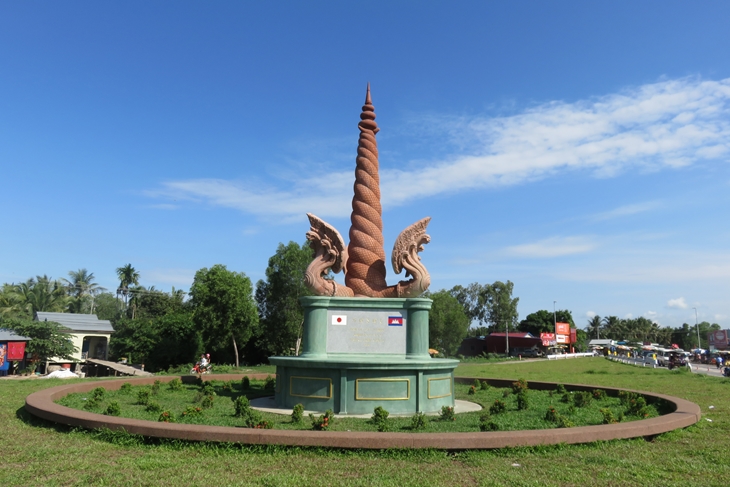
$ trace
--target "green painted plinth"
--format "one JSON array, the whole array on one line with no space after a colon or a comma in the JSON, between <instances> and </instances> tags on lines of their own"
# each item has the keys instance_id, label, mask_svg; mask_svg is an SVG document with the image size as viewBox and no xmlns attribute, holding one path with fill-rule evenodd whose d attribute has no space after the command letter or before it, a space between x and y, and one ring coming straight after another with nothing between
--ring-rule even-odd
<instances>
[{"instance_id":1,"label":"green painted plinth","mask_svg":"<svg viewBox=\"0 0 730 487\"><path fill-rule=\"evenodd\" d=\"M269 361L277 367L276 395L277 406L290 409L300 402L307 410L324 411L331 408L337 414L370 414L376 406L381 406L393 414L410 415L416 412L432 413L440 411L441 406L454 406L453 371L458 364L458 360L432 359L428 352L428 314L432 301L424 298L396 299L308 297L301 299L305 311L302 353L299 357L271 357ZM383 326L383 318L390 315L401 316L403 320L400 328ZM336 319L347 324L334 327Z\"/></svg>"}]
</instances>

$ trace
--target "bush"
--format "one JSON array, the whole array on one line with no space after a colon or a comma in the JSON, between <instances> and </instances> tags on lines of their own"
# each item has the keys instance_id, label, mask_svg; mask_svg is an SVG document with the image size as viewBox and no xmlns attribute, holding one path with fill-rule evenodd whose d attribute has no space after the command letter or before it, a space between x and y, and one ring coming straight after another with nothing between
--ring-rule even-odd
<instances>
[{"instance_id":1,"label":"bush","mask_svg":"<svg viewBox=\"0 0 730 487\"><path fill-rule=\"evenodd\" d=\"M159 415L158 422L176 423L175 418L175 417L170 411L166 410Z\"/></svg>"},{"instance_id":2,"label":"bush","mask_svg":"<svg viewBox=\"0 0 730 487\"><path fill-rule=\"evenodd\" d=\"M149 412L156 413L161 412L162 408L160 404L154 401L149 401L146 406L145 410Z\"/></svg>"},{"instance_id":3,"label":"bush","mask_svg":"<svg viewBox=\"0 0 730 487\"><path fill-rule=\"evenodd\" d=\"M495 431L499 429L498 425L492 420L490 415L485 412L480 415L479 422L479 426L480 430L484 432L489 431Z\"/></svg>"},{"instance_id":4,"label":"bush","mask_svg":"<svg viewBox=\"0 0 730 487\"><path fill-rule=\"evenodd\" d=\"M488 390L490 387L487 381L486 380L482 380L481 383L481 390Z\"/></svg>"},{"instance_id":5,"label":"bush","mask_svg":"<svg viewBox=\"0 0 730 487\"><path fill-rule=\"evenodd\" d=\"M614 424L618 422L618 421L614 416L612 412L609 408L601 408L600 411L603 417L603 424Z\"/></svg>"},{"instance_id":6,"label":"bush","mask_svg":"<svg viewBox=\"0 0 730 487\"><path fill-rule=\"evenodd\" d=\"M581 391L583 392L578 392L574 394L573 403L576 407L586 407L590 405L592 401L593 397L592 393L585 391Z\"/></svg>"},{"instance_id":7,"label":"bush","mask_svg":"<svg viewBox=\"0 0 730 487\"><path fill-rule=\"evenodd\" d=\"M331 425L332 421L333 414L332 410L328 409L323 415L316 417L311 412L309 416L312 424L312 429L320 431L324 431L328 430Z\"/></svg>"},{"instance_id":8,"label":"bush","mask_svg":"<svg viewBox=\"0 0 730 487\"><path fill-rule=\"evenodd\" d=\"M119 390L122 393L126 394L131 393L132 387L131 383L130 383L127 382L123 383Z\"/></svg>"},{"instance_id":9,"label":"bush","mask_svg":"<svg viewBox=\"0 0 730 487\"><path fill-rule=\"evenodd\" d=\"M428 423L428 419L425 414L421 412L417 412L411 419L411 430L421 430L426 428Z\"/></svg>"},{"instance_id":10,"label":"bush","mask_svg":"<svg viewBox=\"0 0 730 487\"><path fill-rule=\"evenodd\" d=\"M566 392L563 395L561 398L561 402L568 404L572 404L573 403L573 399L572 395Z\"/></svg>"},{"instance_id":11,"label":"bush","mask_svg":"<svg viewBox=\"0 0 730 487\"><path fill-rule=\"evenodd\" d=\"M100 403L101 402L93 398L91 398L84 404L83 409L90 411L97 408L99 405Z\"/></svg>"},{"instance_id":12,"label":"bush","mask_svg":"<svg viewBox=\"0 0 730 487\"><path fill-rule=\"evenodd\" d=\"M574 423L569 420L563 416L560 416L557 421L559 429L560 428L567 428L574 427Z\"/></svg>"},{"instance_id":13,"label":"bush","mask_svg":"<svg viewBox=\"0 0 730 487\"><path fill-rule=\"evenodd\" d=\"M233 381L224 381L222 385L221 384L221 389L224 391L233 391Z\"/></svg>"},{"instance_id":14,"label":"bush","mask_svg":"<svg viewBox=\"0 0 730 487\"><path fill-rule=\"evenodd\" d=\"M556 409L552 406L547 409L544 419L549 422L557 422L560 416Z\"/></svg>"},{"instance_id":15,"label":"bush","mask_svg":"<svg viewBox=\"0 0 730 487\"><path fill-rule=\"evenodd\" d=\"M203 408L190 405L185 408L185 409L181 414L181 418L185 419L196 418L203 416Z\"/></svg>"},{"instance_id":16,"label":"bush","mask_svg":"<svg viewBox=\"0 0 730 487\"><path fill-rule=\"evenodd\" d=\"M247 390L250 389L250 380L248 376L244 376L242 379L242 388L243 390Z\"/></svg>"},{"instance_id":17,"label":"bush","mask_svg":"<svg viewBox=\"0 0 730 487\"><path fill-rule=\"evenodd\" d=\"M473 385L469 387L468 394L470 395L474 395L476 392L476 387Z\"/></svg>"},{"instance_id":18,"label":"bush","mask_svg":"<svg viewBox=\"0 0 730 487\"><path fill-rule=\"evenodd\" d=\"M208 395L204 397L203 398L201 402L201 407L205 409L209 409L213 407L214 401L214 395Z\"/></svg>"},{"instance_id":19,"label":"bush","mask_svg":"<svg viewBox=\"0 0 730 487\"><path fill-rule=\"evenodd\" d=\"M513 382L511 387L514 394L518 394L522 392L523 391L527 391L528 389L528 385L525 379L519 379L518 381L514 382Z\"/></svg>"},{"instance_id":20,"label":"bush","mask_svg":"<svg viewBox=\"0 0 730 487\"><path fill-rule=\"evenodd\" d=\"M178 391L182 390L183 386L182 381L178 378L176 378L171 380L168 384L168 386L169 390L174 391Z\"/></svg>"},{"instance_id":21,"label":"bush","mask_svg":"<svg viewBox=\"0 0 730 487\"><path fill-rule=\"evenodd\" d=\"M474 379L474 381L472 387L472 388L476 390L481 388L481 384L479 380L480 379Z\"/></svg>"},{"instance_id":22,"label":"bush","mask_svg":"<svg viewBox=\"0 0 730 487\"><path fill-rule=\"evenodd\" d=\"M492 405L489 410L490 414L494 415L502 413L506 411L506 405L503 401L499 400L495 400L495 401Z\"/></svg>"},{"instance_id":23,"label":"bush","mask_svg":"<svg viewBox=\"0 0 730 487\"><path fill-rule=\"evenodd\" d=\"M517 409L520 410L527 410L529 407L529 403L528 394L526 389L523 390L517 394Z\"/></svg>"},{"instance_id":24,"label":"bush","mask_svg":"<svg viewBox=\"0 0 730 487\"><path fill-rule=\"evenodd\" d=\"M502 393L503 398L508 398L511 393L511 391L507 389L504 389Z\"/></svg>"},{"instance_id":25,"label":"bush","mask_svg":"<svg viewBox=\"0 0 730 487\"><path fill-rule=\"evenodd\" d=\"M269 375L265 380L264 385L264 390L269 391L274 391L276 386L276 379L273 377Z\"/></svg>"},{"instance_id":26,"label":"bush","mask_svg":"<svg viewBox=\"0 0 730 487\"><path fill-rule=\"evenodd\" d=\"M138 391L137 396L137 400L136 404L141 405L147 405L150 399L150 394L151 394L150 390L146 389L142 389Z\"/></svg>"},{"instance_id":27,"label":"bush","mask_svg":"<svg viewBox=\"0 0 730 487\"><path fill-rule=\"evenodd\" d=\"M377 406L374 410L371 421L376 427L379 432L386 432L390 430L388 420L389 412L380 406Z\"/></svg>"},{"instance_id":28,"label":"bush","mask_svg":"<svg viewBox=\"0 0 730 487\"><path fill-rule=\"evenodd\" d=\"M116 401L111 401L104 412L105 415L114 416L119 416L121 413L121 409L119 403Z\"/></svg>"},{"instance_id":29,"label":"bush","mask_svg":"<svg viewBox=\"0 0 730 487\"><path fill-rule=\"evenodd\" d=\"M454 407L446 406L442 406L440 414L440 419L443 421L455 421L456 417L455 419Z\"/></svg>"},{"instance_id":30,"label":"bush","mask_svg":"<svg viewBox=\"0 0 730 487\"><path fill-rule=\"evenodd\" d=\"M201 385L201 389L200 392L205 396L209 396L216 395L215 389L214 385L210 382L206 382Z\"/></svg>"},{"instance_id":31,"label":"bush","mask_svg":"<svg viewBox=\"0 0 730 487\"><path fill-rule=\"evenodd\" d=\"M596 389L592 391L592 395L594 399L598 400L602 400L606 398L606 394L605 390L600 389Z\"/></svg>"},{"instance_id":32,"label":"bush","mask_svg":"<svg viewBox=\"0 0 730 487\"><path fill-rule=\"evenodd\" d=\"M151 387L151 393L154 395L158 395L160 390L161 382L160 380L155 380L152 386Z\"/></svg>"},{"instance_id":33,"label":"bush","mask_svg":"<svg viewBox=\"0 0 730 487\"><path fill-rule=\"evenodd\" d=\"M255 428L262 423L262 415L256 410L250 407L250 403L247 397L242 395L238 397L234 400L234 406L235 412L234 416L241 418L245 426L249 428Z\"/></svg>"},{"instance_id":34,"label":"bush","mask_svg":"<svg viewBox=\"0 0 730 487\"><path fill-rule=\"evenodd\" d=\"M557 384L555 391L559 394L564 394L567 392L565 386L562 384Z\"/></svg>"},{"instance_id":35,"label":"bush","mask_svg":"<svg viewBox=\"0 0 730 487\"><path fill-rule=\"evenodd\" d=\"M106 391L105 389L101 387L96 387L98 388L93 389L91 393L92 400L101 401L105 398Z\"/></svg>"},{"instance_id":36,"label":"bush","mask_svg":"<svg viewBox=\"0 0 730 487\"><path fill-rule=\"evenodd\" d=\"M299 403L294 406L291 417L292 418L292 422L297 423L301 423L303 420L303 414L304 408L303 404Z\"/></svg>"}]
</instances>

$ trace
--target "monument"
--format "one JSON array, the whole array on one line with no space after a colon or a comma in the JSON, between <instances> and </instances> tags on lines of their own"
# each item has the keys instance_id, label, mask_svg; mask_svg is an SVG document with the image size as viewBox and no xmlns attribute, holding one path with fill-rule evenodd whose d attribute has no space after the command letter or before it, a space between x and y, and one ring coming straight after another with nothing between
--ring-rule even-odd
<instances>
[{"instance_id":1,"label":"monument","mask_svg":"<svg viewBox=\"0 0 730 487\"><path fill-rule=\"evenodd\" d=\"M433 358L429 355L429 312L432 300L418 297L429 287L430 277L418 254L431 239L425 232L430 218L424 218L404 229L396 239L391 257L392 267L397 275L405 270L406 280L387 286L382 219L377 142L375 136L378 131L369 83L361 116L348 247L335 228L312 214L307 214L311 227L306 236L316 256L306 271L305 282L316 296L302 298L304 317L302 353L296 357L271 357L270 362L277 367L275 402L279 407L290 408L301 402L307 410L324 411L331 408L337 414L367 414L380 405L393 414L430 413L440 411L442 406L454 406L453 371L459 361ZM337 283L331 274L345 272L345 285Z\"/></svg>"}]
</instances>

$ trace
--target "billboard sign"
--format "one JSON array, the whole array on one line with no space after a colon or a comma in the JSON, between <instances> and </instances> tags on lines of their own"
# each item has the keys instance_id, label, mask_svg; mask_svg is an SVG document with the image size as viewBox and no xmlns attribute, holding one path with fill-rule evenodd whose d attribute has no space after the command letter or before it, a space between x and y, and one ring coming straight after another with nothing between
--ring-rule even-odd
<instances>
[{"instance_id":1,"label":"billboard sign","mask_svg":"<svg viewBox=\"0 0 730 487\"><path fill-rule=\"evenodd\" d=\"M577 341L577 329L575 328L571 328L570 331L570 343L576 343Z\"/></svg>"},{"instance_id":2,"label":"billboard sign","mask_svg":"<svg viewBox=\"0 0 730 487\"><path fill-rule=\"evenodd\" d=\"M569 344L570 342L569 343L570 336L568 335L556 335L556 339L557 343L562 344Z\"/></svg>"},{"instance_id":3,"label":"billboard sign","mask_svg":"<svg viewBox=\"0 0 730 487\"><path fill-rule=\"evenodd\" d=\"M728 330L716 330L708 333L708 339L710 347L723 349L728 347Z\"/></svg>"},{"instance_id":4,"label":"billboard sign","mask_svg":"<svg viewBox=\"0 0 730 487\"><path fill-rule=\"evenodd\" d=\"M554 333L546 333L544 332L539 334L542 341L542 345L546 347L548 347L556 344L556 337Z\"/></svg>"},{"instance_id":5,"label":"billboard sign","mask_svg":"<svg viewBox=\"0 0 730 487\"><path fill-rule=\"evenodd\" d=\"M555 326L556 328L555 333L558 335L569 335L570 333L570 325L569 323L565 323L557 322Z\"/></svg>"}]
</instances>

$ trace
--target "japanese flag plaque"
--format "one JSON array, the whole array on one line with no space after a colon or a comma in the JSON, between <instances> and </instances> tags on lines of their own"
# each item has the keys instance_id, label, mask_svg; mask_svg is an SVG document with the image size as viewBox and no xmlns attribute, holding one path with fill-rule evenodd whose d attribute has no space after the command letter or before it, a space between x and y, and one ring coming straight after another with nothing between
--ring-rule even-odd
<instances>
[{"instance_id":1,"label":"japanese flag plaque","mask_svg":"<svg viewBox=\"0 0 730 487\"><path fill-rule=\"evenodd\" d=\"M404 355L406 351L406 318L401 311L385 310L377 310L329 309L328 314L327 353L385 354L397 354Z\"/></svg>"}]
</instances>

